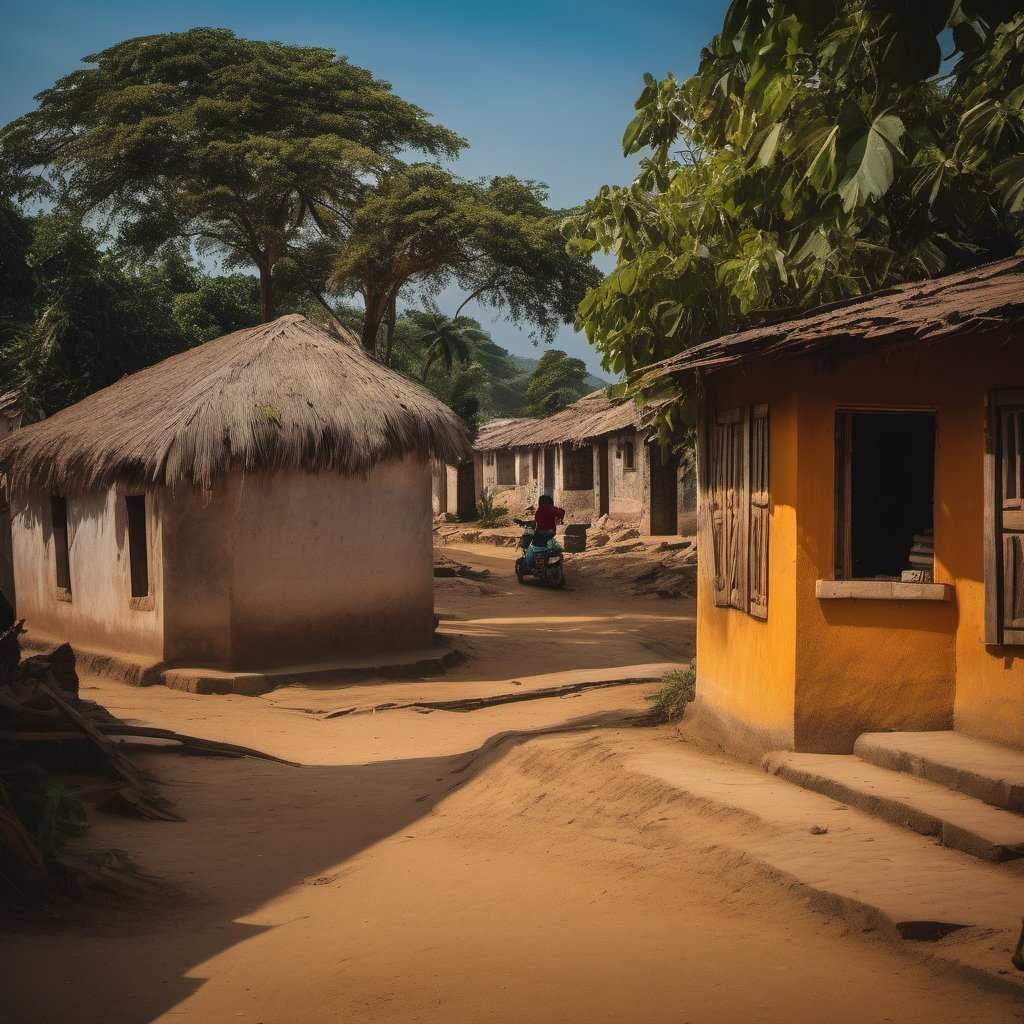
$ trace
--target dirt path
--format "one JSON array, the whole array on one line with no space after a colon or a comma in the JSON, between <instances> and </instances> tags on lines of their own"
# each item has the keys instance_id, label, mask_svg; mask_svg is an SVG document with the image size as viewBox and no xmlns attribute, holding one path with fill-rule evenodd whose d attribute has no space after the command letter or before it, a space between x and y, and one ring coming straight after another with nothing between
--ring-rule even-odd
<instances>
[{"instance_id":1,"label":"dirt path","mask_svg":"<svg viewBox=\"0 0 1024 1024\"><path fill-rule=\"evenodd\" d=\"M564 593L534 592L495 576L484 594L440 580L438 602L447 632L472 648L470 659L443 679L366 686L288 688L262 698L200 697L157 688L143 692L92 679L93 694L116 712L155 724L255 746L304 762L300 769L250 760L227 761L156 752L143 755L187 819L181 824L98 816L94 841L123 848L172 887L171 897L146 905L99 901L0 931L2 1020L17 1023L139 1024L152 1021L273 1024L436 1022L749 1024L753 1022L1003 1022L1023 1019L1019 1005L899 953L897 947L823 918L736 858L715 853L715 837L727 824L710 811L667 812L652 789L623 774L598 737L661 738L661 732L623 728L644 706L645 685L610 688L459 713L400 710L325 719L322 712L352 703L471 696L658 669L690 657L693 607L686 601L639 598L619 583L599 588L590 581ZM478 565L508 566L507 552L445 552Z\"/></svg>"}]
</instances>

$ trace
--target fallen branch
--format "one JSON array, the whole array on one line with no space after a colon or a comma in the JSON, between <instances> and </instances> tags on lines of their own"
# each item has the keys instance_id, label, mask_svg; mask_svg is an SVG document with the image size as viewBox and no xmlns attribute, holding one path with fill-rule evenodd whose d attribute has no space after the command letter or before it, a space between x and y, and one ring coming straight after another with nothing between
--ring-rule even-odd
<instances>
[{"instance_id":1,"label":"fallen branch","mask_svg":"<svg viewBox=\"0 0 1024 1024\"><path fill-rule=\"evenodd\" d=\"M178 742L188 752L229 757L250 757L274 762L292 767L302 767L301 763L289 760L246 746L197 737L162 728L126 725L122 723L115 723L98 726L105 735L162 739Z\"/></svg>"},{"instance_id":2,"label":"fallen branch","mask_svg":"<svg viewBox=\"0 0 1024 1024\"><path fill-rule=\"evenodd\" d=\"M657 679L649 677L604 681L574 683L560 686L513 692L485 697L435 701L424 701L404 703L384 703L367 707L354 706L325 713L320 718L329 719L356 714L374 713L378 711L411 709L420 710L436 710L458 712L467 712L517 702L558 697L594 689L656 683Z\"/></svg>"}]
</instances>

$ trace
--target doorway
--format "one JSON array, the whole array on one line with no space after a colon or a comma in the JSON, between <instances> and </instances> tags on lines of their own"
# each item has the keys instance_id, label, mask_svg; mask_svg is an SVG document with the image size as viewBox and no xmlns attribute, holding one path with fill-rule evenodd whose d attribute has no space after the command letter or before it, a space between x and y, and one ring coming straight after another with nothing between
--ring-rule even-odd
<instances>
[{"instance_id":1,"label":"doorway","mask_svg":"<svg viewBox=\"0 0 1024 1024\"><path fill-rule=\"evenodd\" d=\"M664 455L658 445L647 444L646 451L650 472L650 535L675 535L678 531L678 461L673 455Z\"/></svg>"},{"instance_id":2,"label":"doorway","mask_svg":"<svg viewBox=\"0 0 1024 1024\"><path fill-rule=\"evenodd\" d=\"M609 467L609 446L607 437L602 437L598 443L598 516L603 516L609 514L610 504Z\"/></svg>"}]
</instances>

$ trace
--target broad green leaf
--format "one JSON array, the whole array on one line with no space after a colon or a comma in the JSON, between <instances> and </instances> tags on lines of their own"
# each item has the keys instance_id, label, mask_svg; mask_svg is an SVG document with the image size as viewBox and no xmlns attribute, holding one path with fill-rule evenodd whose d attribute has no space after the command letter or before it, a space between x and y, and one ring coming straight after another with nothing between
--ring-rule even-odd
<instances>
[{"instance_id":1,"label":"broad green leaf","mask_svg":"<svg viewBox=\"0 0 1024 1024\"><path fill-rule=\"evenodd\" d=\"M894 178L896 159L903 156L900 140L906 131L901 117L891 114L882 114L877 117L864 136L855 143L847 158L847 173L839 189L844 209L848 212L884 195L889 190Z\"/></svg>"}]
</instances>

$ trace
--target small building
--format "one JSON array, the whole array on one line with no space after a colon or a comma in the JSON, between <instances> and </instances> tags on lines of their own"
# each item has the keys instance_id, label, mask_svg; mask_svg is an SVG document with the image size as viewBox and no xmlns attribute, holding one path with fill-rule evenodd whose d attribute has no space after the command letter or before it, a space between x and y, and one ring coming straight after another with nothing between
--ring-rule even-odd
<instances>
[{"instance_id":1,"label":"small building","mask_svg":"<svg viewBox=\"0 0 1024 1024\"><path fill-rule=\"evenodd\" d=\"M485 487L514 491L518 502L531 505L540 493L550 494L567 512L572 521L590 521L604 515L636 526L643 534L666 535L693 532L696 526L695 468L692 463L665 454L643 426L637 406L632 401L614 402L599 390L549 417L496 420L484 425L475 444L478 490Z\"/></svg>"},{"instance_id":2,"label":"small building","mask_svg":"<svg viewBox=\"0 0 1024 1024\"><path fill-rule=\"evenodd\" d=\"M759 327L691 348L648 371L648 379L677 376L698 400L700 501L696 711L705 724L749 748L847 753L863 731L947 729L1024 748L1024 260L1011 260L826 306L784 323Z\"/></svg>"},{"instance_id":3,"label":"small building","mask_svg":"<svg viewBox=\"0 0 1024 1024\"><path fill-rule=\"evenodd\" d=\"M17 608L32 638L49 639L161 666L255 672L431 646L434 627L430 493L430 459L458 462L470 451L459 418L423 389L371 360L355 341L339 342L303 316L293 315L209 342L149 367L0 442L0 467L10 495Z\"/></svg>"}]
</instances>

